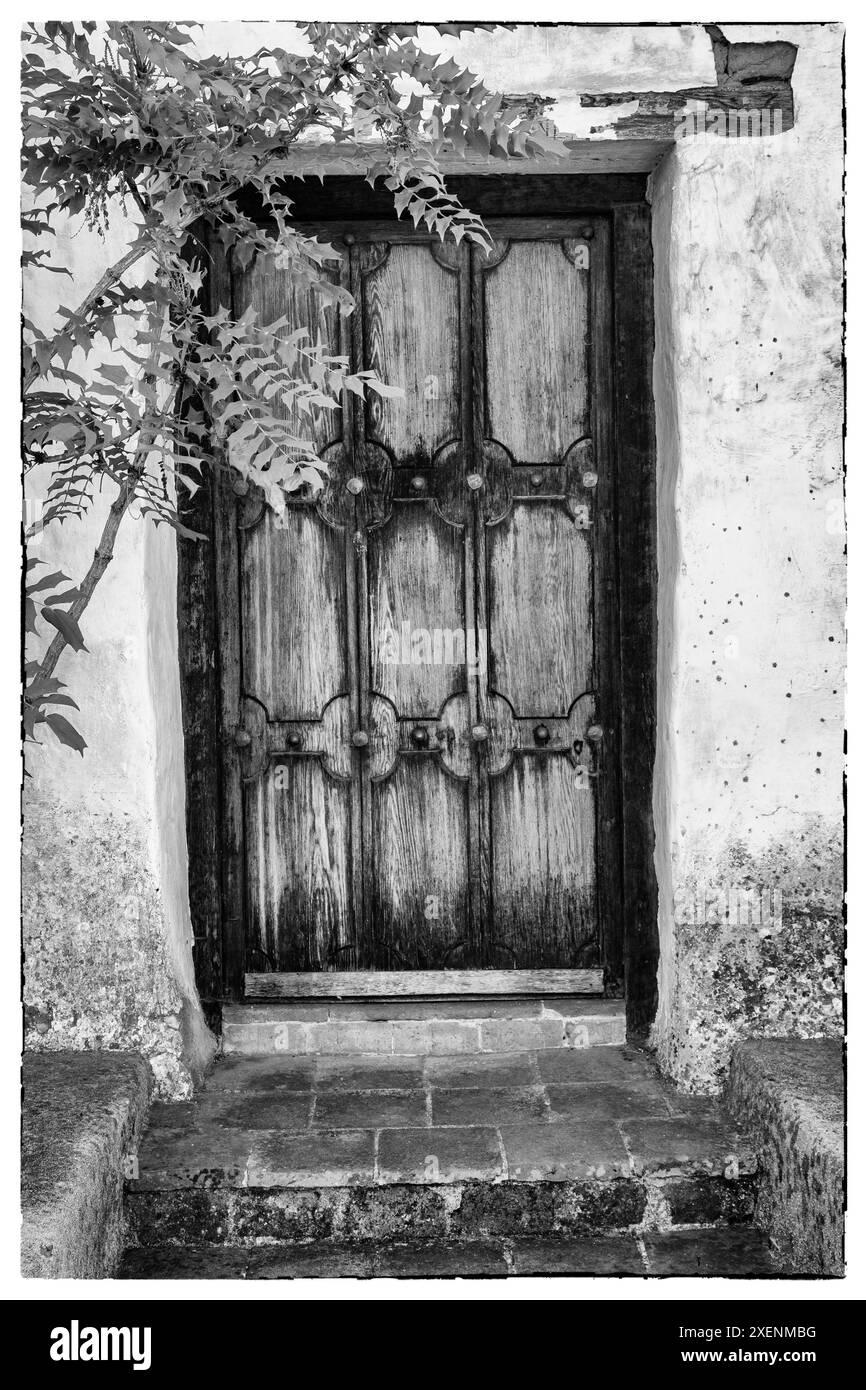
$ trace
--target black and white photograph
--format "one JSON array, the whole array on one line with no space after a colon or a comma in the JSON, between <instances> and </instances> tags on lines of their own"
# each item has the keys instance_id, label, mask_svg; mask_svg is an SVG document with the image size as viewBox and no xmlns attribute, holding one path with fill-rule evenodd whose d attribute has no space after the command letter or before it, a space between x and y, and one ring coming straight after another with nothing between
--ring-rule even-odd
<instances>
[{"instance_id":1,"label":"black and white photograph","mask_svg":"<svg viewBox=\"0 0 866 1390\"><path fill-rule=\"evenodd\" d=\"M233 1299L682 1299L674 1359L821 1362L820 1332L778 1315L775 1342L746 1340L742 1314L716 1317L716 1354L689 1324L688 1299L857 1299L846 1156L846 1021L862 1011L862 977L846 977L846 374L846 263L862 224L844 213L846 142L856 152L845 15L701 17L522 10L383 21L314 5L285 18L23 18L6 26L21 222L9 214L9 444L22 458L7 550L22 587L6 644L23 722L9 715L8 1063L20 1109L20 1192L8 1240L18 1298L69 1302L33 1365L118 1359L157 1371L159 1335L91 1325L98 1300Z\"/></svg>"}]
</instances>

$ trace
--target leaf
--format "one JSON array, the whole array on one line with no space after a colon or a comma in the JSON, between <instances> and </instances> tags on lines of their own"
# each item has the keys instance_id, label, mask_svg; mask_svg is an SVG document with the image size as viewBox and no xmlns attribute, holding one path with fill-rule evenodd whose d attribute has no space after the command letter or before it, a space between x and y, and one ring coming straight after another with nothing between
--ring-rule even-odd
<instances>
[{"instance_id":1,"label":"leaf","mask_svg":"<svg viewBox=\"0 0 866 1390\"><path fill-rule=\"evenodd\" d=\"M75 651L87 650L81 631L76 620L69 615L59 610L43 608L42 613L43 618L60 632L69 646Z\"/></svg>"},{"instance_id":2,"label":"leaf","mask_svg":"<svg viewBox=\"0 0 866 1390\"><path fill-rule=\"evenodd\" d=\"M77 588L71 588L62 592L48 596L42 600L44 606L52 607L73 602L80 597L80 590Z\"/></svg>"},{"instance_id":3,"label":"leaf","mask_svg":"<svg viewBox=\"0 0 866 1390\"><path fill-rule=\"evenodd\" d=\"M88 746L82 736L64 716L54 713L50 713L44 718L62 745L71 747L83 757L84 749Z\"/></svg>"},{"instance_id":4,"label":"leaf","mask_svg":"<svg viewBox=\"0 0 866 1390\"><path fill-rule=\"evenodd\" d=\"M174 189L163 199L162 209L166 222L173 227L180 227L184 213L188 205L183 189Z\"/></svg>"},{"instance_id":5,"label":"leaf","mask_svg":"<svg viewBox=\"0 0 866 1390\"><path fill-rule=\"evenodd\" d=\"M403 388L390 385L382 382L375 378L371 378L366 381L367 387L382 397L404 397L405 393Z\"/></svg>"},{"instance_id":6,"label":"leaf","mask_svg":"<svg viewBox=\"0 0 866 1390\"><path fill-rule=\"evenodd\" d=\"M30 679L30 683L26 687L25 693L27 698L38 699L48 693L52 693L64 688L64 683L55 678L49 677L36 677L36 673L39 669L39 663L35 661L27 664L25 672Z\"/></svg>"},{"instance_id":7,"label":"leaf","mask_svg":"<svg viewBox=\"0 0 866 1390\"><path fill-rule=\"evenodd\" d=\"M80 708L72 697L61 694L53 694L44 699L43 703L47 704L69 706L77 710Z\"/></svg>"},{"instance_id":8,"label":"leaf","mask_svg":"<svg viewBox=\"0 0 866 1390\"><path fill-rule=\"evenodd\" d=\"M45 589L53 587L60 582L69 582L68 576L62 572L58 571L46 576L42 577L37 583L27 585L27 592L29 596Z\"/></svg>"}]
</instances>

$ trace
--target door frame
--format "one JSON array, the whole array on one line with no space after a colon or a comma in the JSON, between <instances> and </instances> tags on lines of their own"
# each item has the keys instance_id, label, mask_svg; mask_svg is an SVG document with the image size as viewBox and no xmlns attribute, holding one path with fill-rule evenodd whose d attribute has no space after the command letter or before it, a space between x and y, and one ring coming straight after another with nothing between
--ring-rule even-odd
<instances>
[{"instance_id":1,"label":"door frame","mask_svg":"<svg viewBox=\"0 0 866 1390\"><path fill-rule=\"evenodd\" d=\"M618 706L619 792L619 811L621 852L620 898L601 937L608 945L608 969L620 949L629 1036L645 1038L656 1011L658 944L652 794L656 714L656 561L654 404L652 395L653 307L651 226L645 175L511 175L450 177L455 194L486 218L604 216L610 232L612 440L615 541L611 547L615 629L607 635L617 661ZM233 591L227 581L235 560L226 510L234 505L230 490L203 476L203 486L183 505L183 522L206 541L178 537L178 601L180 673L185 747L187 835L194 966L202 1003L213 1018L224 1001L244 998L244 924L230 905L238 901L237 855L225 851L240 837L240 807L223 772L223 729L237 695L237 656L220 645L220 596ZM369 189L361 176L339 176L317 186L300 181L293 193L297 221L395 220L383 191ZM224 300L229 288L221 257L212 258L206 291L211 304ZM613 973L611 993L622 992Z\"/></svg>"}]
</instances>

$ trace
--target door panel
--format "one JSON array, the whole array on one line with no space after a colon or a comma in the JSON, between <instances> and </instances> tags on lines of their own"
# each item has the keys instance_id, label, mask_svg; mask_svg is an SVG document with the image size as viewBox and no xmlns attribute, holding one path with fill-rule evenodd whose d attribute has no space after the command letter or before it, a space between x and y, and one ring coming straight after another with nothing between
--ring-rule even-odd
<instances>
[{"instance_id":1,"label":"door panel","mask_svg":"<svg viewBox=\"0 0 866 1390\"><path fill-rule=\"evenodd\" d=\"M351 942L351 787L329 776L319 760L312 756L274 758L245 788L245 830L251 871L248 876L249 919L256 931L249 948L256 969L320 970L339 961Z\"/></svg>"},{"instance_id":2,"label":"door panel","mask_svg":"<svg viewBox=\"0 0 866 1390\"><path fill-rule=\"evenodd\" d=\"M364 366L374 369L383 380L404 390L403 398L372 396L367 407L367 439L386 445L395 463L430 460L440 446L459 433L460 392L459 373L459 300L453 253L445 252L445 263L436 258L437 245L423 242L417 245L378 245L362 248L359 257L364 329Z\"/></svg>"},{"instance_id":3,"label":"door panel","mask_svg":"<svg viewBox=\"0 0 866 1390\"><path fill-rule=\"evenodd\" d=\"M573 442L588 432L588 271L581 268L583 257L577 255L575 239L557 241L499 241L492 254L492 266L484 274L487 435L502 444L517 462L545 462L560 459Z\"/></svg>"},{"instance_id":4,"label":"door panel","mask_svg":"<svg viewBox=\"0 0 866 1390\"><path fill-rule=\"evenodd\" d=\"M518 753L507 771L491 779L493 913L497 940L510 949L520 964L544 967L567 959L571 965L597 965L597 932L594 798L568 754Z\"/></svg>"},{"instance_id":5,"label":"door panel","mask_svg":"<svg viewBox=\"0 0 866 1390\"><path fill-rule=\"evenodd\" d=\"M318 720L327 702L348 689L347 603L343 532L326 524L312 506L291 505L280 527L271 512L260 506L254 523L239 526L241 561L241 610L242 652L245 693L260 700L273 720Z\"/></svg>"},{"instance_id":6,"label":"door panel","mask_svg":"<svg viewBox=\"0 0 866 1390\"><path fill-rule=\"evenodd\" d=\"M434 754L405 751L397 758L390 776L372 784L372 839L375 866L373 913L377 936L389 946L390 968L439 968L447 962L449 953L465 933L468 908L468 781L459 781L445 771Z\"/></svg>"},{"instance_id":7,"label":"door panel","mask_svg":"<svg viewBox=\"0 0 866 1390\"><path fill-rule=\"evenodd\" d=\"M350 398L336 417L316 421L316 445L331 470L323 495L297 494L279 527L255 494L234 504L240 668L238 730L229 732L228 774L240 778L244 844L246 967L251 971L585 968L597 965L604 911L598 897L598 862L604 845L609 886L618 825L599 822L599 794L611 767L613 719L605 709L608 658L599 651L599 521L610 513L605 434L598 428L609 316L596 311L607 293L603 221L594 218L595 242L573 223L499 225L490 257L404 229L324 233L343 253L338 274L358 304L350 321L329 320L329 347L405 390L405 397ZM310 306L290 295L279 272L251 271L237 281L239 308L253 302L264 317L309 321Z\"/></svg>"},{"instance_id":8,"label":"door panel","mask_svg":"<svg viewBox=\"0 0 866 1390\"><path fill-rule=\"evenodd\" d=\"M490 687L508 699L515 711L528 716L566 716L574 700L593 685L592 554L586 531L579 530L561 502L515 501L506 520L488 528L488 611Z\"/></svg>"},{"instance_id":9,"label":"door panel","mask_svg":"<svg viewBox=\"0 0 866 1390\"><path fill-rule=\"evenodd\" d=\"M464 539L460 530L447 524L428 503L396 500L387 523L369 532L367 549L369 569L370 688L389 699L404 718L434 719L449 697L466 689L465 657L461 658L466 629Z\"/></svg>"}]
</instances>

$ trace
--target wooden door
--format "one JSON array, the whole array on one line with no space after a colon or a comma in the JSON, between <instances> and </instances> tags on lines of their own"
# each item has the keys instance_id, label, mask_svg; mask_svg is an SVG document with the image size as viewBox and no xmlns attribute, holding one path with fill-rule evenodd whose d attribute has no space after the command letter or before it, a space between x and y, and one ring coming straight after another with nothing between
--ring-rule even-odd
<instances>
[{"instance_id":1,"label":"wooden door","mask_svg":"<svg viewBox=\"0 0 866 1390\"><path fill-rule=\"evenodd\" d=\"M249 972L599 967L606 933L619 931L619 823L617 778L616 609L610 452L610 290L607 221L597 216L574 221L511 221L492 224L496 245L489 256L387 223L322 229L342 254L341 276L359 306L350 320L325 324L332 348L405 390L402 399L371 396L315 421L316 445L330 468L320 495L297 494L281 527L259 497L223 490L218 503L227 921ZM232 276L233 308L310 323L312 306L292 301L283 272L255 267Z\"/></svg>"}]
</instances>

